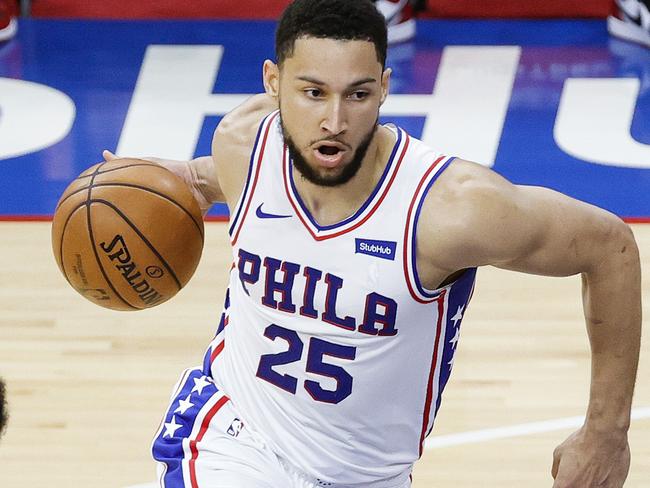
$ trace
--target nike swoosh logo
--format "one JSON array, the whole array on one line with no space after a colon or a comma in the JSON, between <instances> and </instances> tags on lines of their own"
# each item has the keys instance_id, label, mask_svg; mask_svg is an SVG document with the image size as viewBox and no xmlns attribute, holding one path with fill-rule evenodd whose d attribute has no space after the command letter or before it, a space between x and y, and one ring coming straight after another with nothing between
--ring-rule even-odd
<instances>
[{"instance_id":1,"label":"nike swoosh logo","mask_svg":"<svg viewBox=\"0 0 650 488\"><path fill-rule=\"evenodd\" d=\"M293 216L291 215L279 215L277 214L267 213L262 210L263 203L261 204L260 204L256 210L256 216L261 219L276 219L289 218Z\"/></svg>"}]
</instances>

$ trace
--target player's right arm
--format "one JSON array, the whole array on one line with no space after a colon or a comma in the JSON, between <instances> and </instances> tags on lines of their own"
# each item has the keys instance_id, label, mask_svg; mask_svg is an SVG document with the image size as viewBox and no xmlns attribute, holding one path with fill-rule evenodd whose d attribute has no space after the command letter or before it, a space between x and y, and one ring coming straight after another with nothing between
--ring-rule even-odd
<instances>
[{"instance_id":1,"label":"player's right arm","mask_svg":"<svg viewBox=\"0 0 650 488\"><path fill-rule=\"evenodd\" d=\"M232 209L238 199L246 180L250 155L258 128L262 118L277 108L277 101L265 94L259 94L252 97L229 113L222 119L214 133L212 144L212 156L203 156L187 161L183 161L154 157L141 158L162 165L183 179L191 190L204 215L214 203L225 202ZM106 161L118 158L114 154L107 150L102 153Z\"/></svg>"}]
</instances>

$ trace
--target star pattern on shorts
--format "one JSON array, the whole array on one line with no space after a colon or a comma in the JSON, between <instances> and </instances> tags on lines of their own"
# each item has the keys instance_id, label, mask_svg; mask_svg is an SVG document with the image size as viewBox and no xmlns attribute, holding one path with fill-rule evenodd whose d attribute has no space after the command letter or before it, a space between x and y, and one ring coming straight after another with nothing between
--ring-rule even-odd
<instances>
[{"instance_id":1,"label":"star pattern on shorts","mask_svg":"<svg viewBox=\"0 0 650 488\"><path fill-rule=\"evenodd\" d=\"M182 415L190 408L195 405L194 404L190 402L191 392L186 398L185 400L181 399L180 401L179 399L179 404L178 408L173 412L175 413L179 413Z\"/></svg>"},{"instance_id":2,"label":"star pattern on shorts","mask_svg":"<svg viewBox=\"0 0 650 488\"><path fill-rule=\"evenodd\" d=\"M207 378L208 377L204 375L199 378L194 378L193 380L195 384L194 388L191 391L191 393L196 392L194 391L198 392L199 397L202 393L203 389L211 383Z\"/></svg>"},{"instance_id":3,"label":"star pattern on shorts","mask_svg":"<svg viewBox=\"0 0 650 488\"><path fill-rule=\"evenodd\" d=\"M173 438L176 431L177 430L182 427L182 424L177 424L176 422L175 415L174 415L171 422L163 424L165 425L165 432L162 437L171 437Z\"/></svg>"}]
</instances>

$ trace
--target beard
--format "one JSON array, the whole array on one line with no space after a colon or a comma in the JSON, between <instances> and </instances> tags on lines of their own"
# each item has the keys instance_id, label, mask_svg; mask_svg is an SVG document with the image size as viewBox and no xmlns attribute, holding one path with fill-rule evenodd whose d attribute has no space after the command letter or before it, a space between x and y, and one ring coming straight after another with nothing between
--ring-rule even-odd
<instances>
[{"instance_id":1,"label":"beard","mask_svg":"<svg viewBox=\"0 0 650 488\"><path fill-rule=\"evenodd\" d=\"M281 120L281 125L284 141L287 146L290 157L295 167L304 179L315 185L327 187L334 187L342 185L351 180L357 173L372 141L378 126L378 117L371 129L365 135L355 151L351 161L343 167L341 171L335 174L328 174L325 172L320 172L316 169L310 166L294 142ZM335 141L339 142L336 137L322 139L322 141Z\"/></svg>"}]
</instances>

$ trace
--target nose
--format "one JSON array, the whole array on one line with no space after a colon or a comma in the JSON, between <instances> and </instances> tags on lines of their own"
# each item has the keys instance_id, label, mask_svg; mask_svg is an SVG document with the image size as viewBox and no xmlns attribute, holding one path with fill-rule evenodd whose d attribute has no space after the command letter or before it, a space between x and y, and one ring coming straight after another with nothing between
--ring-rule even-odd
<instances>
[{"instance_id":1,"label":"nose","mask_svg":"<svg viewBox=\"0 0 650 488\"><path fill-rule=\"evenodd\" d=\"M323 117L321 124L321 130L328 133L328 135L337 135L347 131L347 119L343 102L340 98L336 97L329 101L326 105L326 112Z\"/></svg>"}]
</instances>

